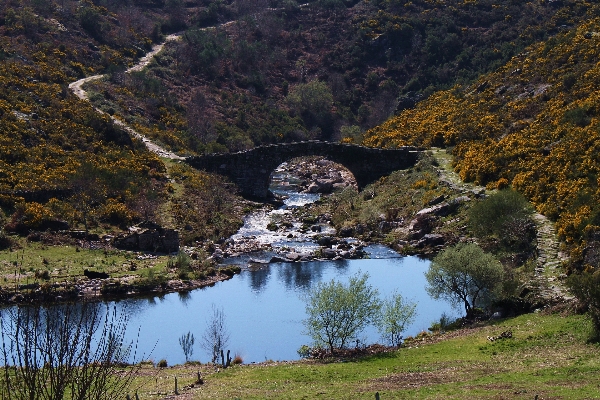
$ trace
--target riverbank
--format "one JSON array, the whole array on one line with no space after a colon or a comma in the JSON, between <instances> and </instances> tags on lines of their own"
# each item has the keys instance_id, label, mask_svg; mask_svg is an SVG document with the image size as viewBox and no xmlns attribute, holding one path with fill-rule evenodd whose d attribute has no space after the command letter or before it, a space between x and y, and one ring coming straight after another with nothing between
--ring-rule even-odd
<instances>
[{"instance_id":1,"label":"riverbank","mask_svg":"<svg viewBox=\"0 0 600 400\"><path fill-rule=\"evenodd\" d=\"M0 304L52 303L66 301L89 301L161 294L179 291L187 291L212 285L216 282L226 280L239 271L236 267L219 267L209 262L199 262L197 252L190 251L178 261L177 255L115 249L107 242L102 240L96 241L77 240L64 236L45 233L40 241L31 241L26 238L14 239L14 248L0 252ZM180 263L186 265L180 269Z\"/></svg>"},{"instance_id":2,"label":"riverbank","mask_svg":"<svg viewBox=\"0 0 600 400\"><path fill-rule=\"evenodd\" d=\"M185 292L215 285L215 284L232 278L235 274L241 272L239 267L232 266L213 270L212 274L202 279L167 279L163 276L151 278L129 275L118 278L97 279L75 278L71 281L55 282L38 282L20 285L14 288L0 288L0 305L29 304L43 304L47 305L64 302L83 301L100 301L119 300L129 298L164 295L168 293Z\"/></svg>"}]
</instances>

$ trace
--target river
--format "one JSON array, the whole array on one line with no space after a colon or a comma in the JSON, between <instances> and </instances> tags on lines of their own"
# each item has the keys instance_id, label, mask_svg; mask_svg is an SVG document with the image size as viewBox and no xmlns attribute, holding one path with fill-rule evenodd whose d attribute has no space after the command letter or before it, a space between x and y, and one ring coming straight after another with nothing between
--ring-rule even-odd
<instances>
[{"instance_id":1,"label":"river","mask_svg":"<svg viewBox=\"0 0 600 400\"><path fill-rule=\"evenodd\" d=\"M208 355L200 349L199 342L204 331L213 304L224 309L230 336L230 349L241 356L245 362L259 362L267 360L293 360L298 358L297 349L304 344L310 344L310 338L303 334L304 302L303 298L311 287L319 282L333 279L347 281L348 277L360 272L367 272L370 276L369 283L378 289L383 298L396 291L405 298L417 302L417 319L407 330L405 335L414 335L427 328L444 313L454 315L448 304L431 300L425 291L424 273L429 262L412 257L401 257L383 246L370 246L365 249L372 259L258 264L227 281L218 283L214 286L185 293L176 293L145 299L131 299L108 303L130 315L129 330L132 340L139 330L139 352L155 360L166 359L169 364L182 363L185 359L178 341L179 337L189 331L195 335L196 343L192 360L208 361ZM269 213L260 211L247 216L245 225L232 239L236 241L254 241L272 246L273 251L239 256L225 261L244 264L254 260L266 261L284 249L290 249L302 254L313 251L319 247L309 238L318 233L329 233L326 225L321 232L298 234L299 222L286 233L272 232L266 228L272 215L289 213L289 209L317 199L317 195L295 193L295 180L283 170L276 170L271 190L277 194L290 196L283 208ZM68 85L82 100L88 98L81 87L85 82L103 77L99 74ZM363 343L374 343L380 339L376 331L371 329L364 333ZM131 70L143 68L160 49L160 44ZM150 149L163 156L174 158L178 157L145 140ZM166 40L175 40L176 36L170 36Z\"/></svg>"},{"instance_id":2,"label":"river","mask_svg":"<svg viewBox=\"0 0 600 400\"><path fill-rule=\"evenodd\" d=\"M282 208L270 212L258 211L246 217L245 224L231 241L256 241L270 246L269 251L236 257L225 261L241 263L246 267L231 279L212 286L183 293L172 293L156 297L128 299L106 303L129 316L128 329L128 341L137 341L137 359L167 360L169 365L186 362L178 339L189 331L196 338L191 360L210 362L209 354L201 348L200 343L212 313L212 304L223 309L230 338L226 349L242 357L245 363L299 359L297 351L304 344L311 345L311 339L304 332L302 321L305 317L305 295L314 285L334 279L345 283L354 274L369 273L368 283L377 288L382 298L398 292L407 300L417 302L417 318L406 330L405 336L414 335L426 329L444 313L452 317L457 315L447 303L433 300L426 294L424 274L430 262L413 257L404 257L381 245L371 245L364 248L370 259L266 263L274 254L281 254L281 250L306 253L319 248L310 238L317 232L299 233L301 223L295 223L284 232L272 232L266 228L273 215L290 213L291 209L315 200L319 196L295 193L293 178L278 170L274 178L273 191L290 196ZM369 344L382 341L376 329L371 327L360 335L361 343ZM323 225L322 233L332 229ZM247 268L249 261L259 261Z\"/></svg>"},{"instance_id":3,"label":"river","mask_svg":"<svg viewBox=\"0 0 600 400\"><path fill-rule=\"evenodd\" d=\"M346 282L351 275L369 273L369 283L378 290L382 298L398 292L407 300L417 302L417 318L406 330L405 336L414 335L426 329L444 313L451 316L458 316L448 303L431 299L425 291L426 281L424 275L430 262L414 257L403 257L383 245L372 245L365 248L370 258L351 260L267 263L256 263L230 280L218 283L214 286L179 294L175 293L149 299L132 299L113 303L123 310L129 310L131 333L140 327L139 348L147 354L154 347L150 357L156 361L164 358L169 364L185 362L178 338L190 331L196 339L192 359L207 362L210 356L199 345L212 311L212 305L223 308L230 337L228 349L241 356L245 363L299 359L297 351L303 344L311 345L311 338L304 334L302 321L305 317L305 297L309 289L320 282L327 282L333 279ZM282 248L303 253L313 251L318 247L310 238L314 233L298 234L299 222L285 232L272 232L266 228L273 215L289 213L291 209L316 200L319 195L295 193L294 178L279 170L275 172L271 190L278 194L289 196L282 208L270 212L258 211L247 216L244 225L232 239L236 241L253 240L271 245L272 251L248 255L226 260L247 265L250 260L267 260ZM361 343L381 342L381 336L372 326L361 335ZM329 228L324 225L322 233L327 233Z\"/></svg>"},{"instance_id":4,"label":"river","mask_svg":"<svg viewBox=\"0 0 600 400\"><path fill-rule=\"evenodd\" d=\"M149 299L131 299L115 303L123 310L131 310L130 333L135 334L140 326L139 348L147 355L150 349L155 348L150 356L155 361L166 359L169 364L185 362L185 358L177 339L188 331L194 334L197 343L192 359L208 362L210 357L198 345L211 313L211 304L222 307L230 334L229 349L243 358L244 362L262 362L268 360L294 360L299 358L296 351L304 344L310 344L310 338L303 334L302 320L305 316L303 297L311 287L319 282L333 280L347 281L350 276L360 272L368 272L370 277L368 282L379 290L383 298L396 291L406 299L417 302L417 319L406 329L405 336L414 335L426 329L444 313L451 315L455 314L447 303L433 300L426 294L424 273L428 267L428 262L414 257L398 257L392 258L268 264L254 271L244 271L230 280L218 283L214 286L179 294L175 293ZM363 344L377 342L381 339L376 329L368 329L364 334ZM371 250L376 254L385 254L388 250L375 245Z\"/></svg>"}]
</instances>

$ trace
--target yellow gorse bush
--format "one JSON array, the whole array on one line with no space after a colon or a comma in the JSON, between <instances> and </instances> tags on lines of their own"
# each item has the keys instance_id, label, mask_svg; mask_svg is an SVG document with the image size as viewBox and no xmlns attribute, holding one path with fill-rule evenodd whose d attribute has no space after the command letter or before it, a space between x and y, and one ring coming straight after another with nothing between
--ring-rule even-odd
<instances>
[{"instance_id":1,"label":"yellow gorse bush","mask_svg":"<svg viewBox=\"0 0 600 400\"><path fill-rule=\"evenodd\" d=\"M43 40L38 43L24 39L6 36L21 34L7 32L5 27L0 27L0 48L4 54L18 54L19 58L10 56L0 61L0 129L0 203L9 211L13 210L20 215L20 223L31 229L37 229L45 220L60 219L76 225L81 219L82 211L74 199L74 178L84 163L92 164L108 190L102 189L90 205L92 214L97 210L98 219L130 223L137 214L132 208L138 195L150 188L160 190L165 170L161 161L142 146L116 144L111 138L111 132L116 130L107 116L101 116L86 102L82 102L68 91L66 84L91 71L93 67L87 64L89 58L79 56L77 51L64 46L54 46ZM118 63L123 63L123 53L106 47L106 55ZM22 200L24 199L49 199L48 203ZM14 11L17 19L24 14Z\"/></svg>"}]
</instances>

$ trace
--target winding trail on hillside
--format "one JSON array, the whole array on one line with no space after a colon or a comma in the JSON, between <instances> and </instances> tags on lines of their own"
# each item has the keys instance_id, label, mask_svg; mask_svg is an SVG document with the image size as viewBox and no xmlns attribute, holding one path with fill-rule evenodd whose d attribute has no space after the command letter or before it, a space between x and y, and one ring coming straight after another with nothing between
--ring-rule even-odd
<instances>
[{"instance_id":1,"label":"winding trail on hillside","mask_svg":"<svg viewBox=\"0 0 600 400\"><path fill-rule=\"evenodd\" d=\"M176 160L182 160L185 158L163 148L135 130L119 119L95 107L95 110L101 114L109 116L115 124L122 128L132 136L137 138L143 142L149 150L161 157ZM167 42L179 40L181 36L177 34L173 34L166 37L164 42L154 45L151 51L141 58L136 65L126 70L126 73L137 72L142 71L152 60L157 54L161 52ZM83 89L83 85L89 82L107 77L107 74L100 74L81 79L69 84L69 88L79 99L90 102L87 92Z\"/></svg>"},{"instance_id":2,"label":"winding trail on hillside","mask_svg":"<svg viewBox=\"0 0 600 400\"><path fill-rule=\"evenodd\" d=\"M570 301L574 298L568 291L561 280L564 276L561 267L564 262L568 261L568 255L560 251L560 242L557 235L554 223L540 213L536 212L531 216L536 226L537 257L532 284L536 288L539 295L550 302ZM443 149L432 149L432 153L439 164L438 171L440 180L456 190L464 192L485 192L485 187L463 182L452 167L452 157Z\"/></svg>"},{"instance_id":3,"label":"winding trail on hillside","mask_svg":"<svg viewBox=\"0 0 600 400\"><path fill-rule=\"evenodd\" d=\"M176 160L182 160L186 159L158 145L145 136L141 134L116 117L108 114L96 107L93 107L97 112L104 115L108 115L116 125L128 132L128 134L142 141L149 150L161 157ZM154 45L150 51L139 60L137 64L129 68L124 72L129 73L142 71L164 47L168 42L173 41L181 40L182 35L178 33L168 35L162 43ZM82 87L87 83L96 80L106 78L107 74L101 74L83 78L71 83L67 86L79 99L90 102L87 92ZM233 20L214 26L203 28L200 30L211 30L226 27L237 21ZM271 8L267 8L266 11L275 11L284 9ZM301 7L307 7L308 3L298 6Z\"/></svg>"}]
</instances>

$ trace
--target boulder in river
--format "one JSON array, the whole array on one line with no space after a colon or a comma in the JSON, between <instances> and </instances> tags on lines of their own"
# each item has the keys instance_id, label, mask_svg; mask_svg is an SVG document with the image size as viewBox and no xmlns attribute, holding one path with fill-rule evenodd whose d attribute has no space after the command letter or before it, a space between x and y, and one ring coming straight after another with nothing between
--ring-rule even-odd
<instances>
[{"instance_id":1,"label":"boulder in river","mask_svg":"<svg viewBox=\"0 0 600 400\"><path fill-rule=\"evenodd\" d=\"M286 254L285 255L286 259L289 261L295 262L300 260L302 256L301 254L295 252L291 252Z\"/></svg>"},{"instance_id":2,"label":"boulder in river","mask_svg":"<svg viewBox=\"0 0 600 400\"><path fill-rule=\"evenodd\" d=\"M445 242L443 235L439 234L426 234L416 243L415 247L418 248L422 248L426 246L431 246L429 247L443 245Z\"/></svg>"},{"instance_id":3,"label":"boulder in river","mask_svg":"<svg viewBox=\"0 0 600 400\"><path fill-rule=\"evenodd\" d=\"M325 248L321 250L321 254L323 257L324 258L328 259L332 259L339 255L338 254L336 250L328 248Z\"/></svg>"},{"instance_id":4,"label":"boulder in river","mask_svg":"<svg viewBox=\"0 0 600 400\"><path fill-rule=\"evenodd\" d=\"M341 237L349 237L353 236L354 232L354 228L352 227L346 226L348 227L343 227L339 229L338 235Z\"/></svg>"}]
</instances>

